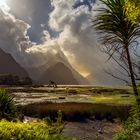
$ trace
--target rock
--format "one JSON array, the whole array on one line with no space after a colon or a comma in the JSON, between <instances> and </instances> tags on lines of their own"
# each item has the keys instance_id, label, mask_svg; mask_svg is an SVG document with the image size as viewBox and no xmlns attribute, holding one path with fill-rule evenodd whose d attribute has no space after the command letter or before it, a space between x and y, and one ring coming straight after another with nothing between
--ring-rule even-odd
<instances>
[{"instance_id":1,"label":"rock","mask_svg":"<svg viewBox=\"0 0 140 140\"><path fill-rule=\"evenodd\" d=\"M103 134L103 129L101 128L99 128L98 131L99 134Z\"/></svg>"}]
</instances>

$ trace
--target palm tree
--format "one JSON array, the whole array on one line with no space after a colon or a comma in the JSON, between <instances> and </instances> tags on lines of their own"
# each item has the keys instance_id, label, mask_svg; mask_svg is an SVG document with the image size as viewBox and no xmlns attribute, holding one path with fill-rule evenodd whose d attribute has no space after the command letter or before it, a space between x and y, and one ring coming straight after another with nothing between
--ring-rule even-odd
<instances>
[{"instance_id":1,"label":"palm tree","mask_svg":"<svg viewBox=\"0 0 140 140\"><path fill-rule=\"evenodd\" d=\"M132 46L132 44L136 42L138 37L140 37L140 27L138 23L135 23L128 18L126 13L125 3L126 5L125 0L101 0L104 6L103 7L98 9L98 13L96 16L95 20L93 21L93 25L98 33L101 35L100 40L101 44L107 48L107 52L110 56L111 59L114 55L120 55L118 56L122 59L118 59L118 61L125 61L126 67L127 71L128 70L131 81L133 88L134 93L136 97L138 96L138 92L136 83L132 60L130 50Z\"/></svg>"}]
</instances>

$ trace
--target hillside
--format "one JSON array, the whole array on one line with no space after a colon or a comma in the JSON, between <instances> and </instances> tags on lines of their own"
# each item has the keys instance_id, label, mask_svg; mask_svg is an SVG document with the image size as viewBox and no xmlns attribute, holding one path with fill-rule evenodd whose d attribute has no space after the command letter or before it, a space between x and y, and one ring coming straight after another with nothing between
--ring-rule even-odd
<instances>
[{"instance_id":1,"label":"hillside","mask_svg":"<svg viewBox=\"0 0 140 140\"><path fill-rule=\"evenodd\" d=\"M64 64L60 62L58 63L57 63L46 70L41 76L39 82L40 80L43 84L44 83L48 84L50 81L51 80L61 85L66 84L70 85L71 84L77 85L78 83L78 82L74 77L71 70Z\"/></svg>"},{"instance_id":2,"label":"hillside","mask_svg":"<svg viewBox=\"0 0 140 140\"><path fill-rule=\"evenodd\" d=\"M1 49L0 50L0 74L9 74L16 75L22 78L23 77L28 77L28 74L23 67L20 66L20 64L18 64L10 54L6 53Z\"/></svg>"}]
</instances>

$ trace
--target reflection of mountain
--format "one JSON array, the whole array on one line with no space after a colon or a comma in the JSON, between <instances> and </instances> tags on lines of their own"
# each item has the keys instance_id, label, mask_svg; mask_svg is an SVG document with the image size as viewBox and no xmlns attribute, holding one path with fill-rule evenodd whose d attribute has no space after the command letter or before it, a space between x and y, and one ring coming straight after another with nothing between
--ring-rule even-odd
<instances>
[{"instance_id":1,"label":"reflection of mountain","mask_svg":"<svg viewBox=\"0 0 140 140\"><path fill-rule=\"evenodd\" d=\"M24 68L19 65L13 58L10 54L6 53L1 49L0 50L0 74L9 74L16 75L20 77L28 77L28 75L26 71L25 72Z\"/></svg>"},{"instance_id":2,"label":"reflection of mountain","mask_svg":"<svg viewBox=\"0 0 140 140\"><path fill-rule=\"evenodd\" d=\"M28 71L32 79L39 82L40 83L49 84L47 83L51 80L57 83L58 84L71 84L75 85L80 84L88 84L88 80L86 79L75 70L74 69L69 63L66 58L64 54L61 51L56 54L50 55L49 56L46 60L46 62L45 64L38 67L36 67L28 68Z\"/></svg>"}]
</instances>

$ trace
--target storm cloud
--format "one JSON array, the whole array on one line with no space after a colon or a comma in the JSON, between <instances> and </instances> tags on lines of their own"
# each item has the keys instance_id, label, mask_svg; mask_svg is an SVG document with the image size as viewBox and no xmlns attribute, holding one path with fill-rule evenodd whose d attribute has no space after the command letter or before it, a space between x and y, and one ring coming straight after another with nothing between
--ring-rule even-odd
<instances>
[{"instance_id":1,"label":"storm cloud","mask_svg":"<svg viewBox=\"0 0 140 140\"><path fill-rule=\"evenodd\" d=\"M97 42L97 37L96 33L92 27L91 29L91 17L93 20L96 13L95 9L101 5L98 1L89 1L77 4L77 0L54 0L50 1L42 0L26 0L22 1L16 0L9 0L8 3L11 9L9 14L9 10L7 14L1 11L2 18L0 18L0 31L5 32L0 37L0 47L4 49L7 52L11 53L12 55L18 62L27 67L31 65L39 65L44 64L50 59L58 53L64 54L67 59L72 66L80 73L85 76L89 76L93 84L104 84L108 80L111 85L113 81L104 73L103 69L109 67L105 61L107 58L100 50L99 44ZM116 83L115 79L113 83Z\"/></svg>"}]
</instances>

